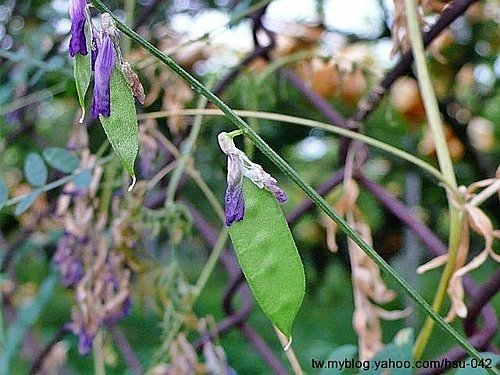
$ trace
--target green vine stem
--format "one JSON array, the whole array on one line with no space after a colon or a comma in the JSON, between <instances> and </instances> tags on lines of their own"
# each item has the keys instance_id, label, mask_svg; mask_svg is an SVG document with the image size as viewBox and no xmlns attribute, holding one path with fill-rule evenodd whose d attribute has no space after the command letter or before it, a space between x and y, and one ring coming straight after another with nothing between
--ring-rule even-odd
<instances>
[{"instance_id":1,"label":"green vine stem","mask_svg":"<svg viewBox=\"0 0 500 375\"><path fill-rule=\"evenodd\" d=\"M326 200L319 195L308 183L304 181L296 171L269 146L265 142L250 126L220 99L206 88L172 59L135 32L122 23L104 4L101 0L93 0L94 7L102 12L108 12L114 19L117 26L123 33L156 57L189 84L191 88L205 97L224 112L227 118L237 127L242 130L245 135L250 138L265 156L295 182L323 212L336 222L340 229L360 247L380 268L386 275L400 286L434 321L474 358L481 360L480 353L473 347L453 328L438 314L434 311L430 305L403 279L399 275L373 248L364 241L361 237L338 213L333 210ZM489 373L495 374L495 370L487 369Z\"/></svg>"},{"instance_id":2,"label":"green vine stem","mask_svg":"<svg viewBox=\"0 0 500 375\"><path fill-rule=\"evenodd\" d=\"M385 151L391 154L407 161L417 166L426 171L435 177L442 183L448 185L442 173L431 165L407 152L399 149L384 142L367 136L363 134L355 132L326 123L298 117L276 113L256 111L240 110L233 110L236 114L242 117L256 118L294 124L314 128L318 128L335 134L354 139ZM218 109L187 109L183 110L153 112L138 115L139 120L161 118L180 115L191 116L201 114L205 116L225 116L225 114ZM228 134L242 134L241 130L237 130Z\"/></svg>"},{"instance_id":3,"label":"green vine stem","mask_svg":"<svg viewBox=\"0 0 500 375\"><path fill-rule=\"evenodd\" d=\"M444 128L441 119L437 99L431 81L425 58L425 51L417 17L415 0L405 0L405 7L410 40L415 61L418 81L429 126L433 134L439 166L447 184L454 191L458 190L452 162L444 132ZM448 195L448 201L450 222L448 252L448 258L442 274L432 306L435 312L439 314L445 300L448 285L455 268L455 264L460 241L462 214L454 204L452 198ZM435 323L428 316L415 342L414 353L415 359L420 359L424 353Z\"/></svg>"},{"instance_id":4,"label":"green vine stem","mask_svg":"<svg viewBox=\"0 0 500 375\"><path fill-rule=\"evenodd\" d=\"M93 348L94 371L94 375L105 375L105 364L103 348L103 342L104 344L103 335L103 331L104 330L100 329L97 334L94 341Z\"/></svg>"},{"instance_id":5,"label":"green vine stem","mask_svg":"<svg viewBox=\"0 0 500 375\"><path fill-rule=\"evenodd\" d=\"M135 0L124 0L124 10L127 24L131 26L131 28L134 23L134 16L135 4ZM122 41L123 51L123 53L126 57L130 52L131 46L131 40L127 38Z\"/></svg>"},{"instance_id":6,"label":"green vine stem","mask_svg":"<svg viewBox=\"0 0 500 375\"><path fill-rule=\"evenodd\" d=\"M191 290L187 302L191 309L195 304L200 296L215 268L219 259L226 247L226 243L229 236L229 229L225 226L220 232L216 243L195 284ZM183 323L183 319L177 319L173 324L159 350L153 355L150 367L146 373L147 374L152 374L151 370L153 366L163 359L163 357L167 352L173 341L182 327Z\"/></svg>"},{"instance_id":7,"label":"green vine stem","mask_svg":"<svg viewBox=\"0 0 500 375\"><path fill-rule=\"evenodd\" d=\"M189 135L180 148L181 154L178 159L178 163L175 169L167 187L166 198L166 208L173 204L176 192L181 178L187 163L193 152L200 132L203 119L203 114L198 114L195 118ZM196 108L200 109L205 107L207 103L207 99L203 96L199 97ZM212 86L210 82L208 87Z\"/></svg>"}]
</instances>

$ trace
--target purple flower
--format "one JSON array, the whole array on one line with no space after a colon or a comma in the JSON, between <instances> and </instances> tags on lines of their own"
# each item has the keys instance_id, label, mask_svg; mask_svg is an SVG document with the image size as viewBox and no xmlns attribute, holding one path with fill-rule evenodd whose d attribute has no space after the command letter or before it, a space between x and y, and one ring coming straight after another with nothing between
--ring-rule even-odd
<instances>
[{"instance_id":1,"label":"purple flower","mask_svg":"<svg viewBox=\"0 0 500 375\"><path fill-rule=\"evenodd\" d=\"M78 249L79 244L78 239L69 233L65 233L58 242L56 252L54 255L54 262L57 266L61 275L61 281L64 286L70 287L75 285L84 277L83 266Z\"/></svg>"},{"instance_id":2,"label":"purple flower","mask_svg":"<svg viewBox=\"0 0 500 375\"><path fill-rule=\"evenodd\" d=\"M95 338L95 335L90 334L84 330L79 334L78 346L78 350L81 356L82 355L88 355L92 347L94 338Z\"/></svg>"},{"instance_id":3,"label":"purple flower","mask_svg":"<svg viewBox=\"0 0 500 375\"><path fill-rule=\"evenodd\" d=\"M65 328L72 332L74 334L78 336L78 350L80 355L87 355L92 348L94 339L96 335L100 325L90 324L78 310L73 309L72 314L72 321L66 324Z\"/></svg>"},{"instance_id":4,"label":"purple flower","mask_svg":"<svg viewBox=\"0 0 500 375\"><path fill-rule=\"evenodd\" d=\"M106 117L110 117L110 84L111 76L115 63L115 52L112 40L109 34L103 32L102 43L98 48L98 52L95 65L94 92L92 106L92 117L97 119L100 114Z\"/></svg>"},{"instance_id":5,"label":"purple flower","mask_svg":"<svg viewBox=\"0 0 500 375\"><path fill-rule=\"evenodd\" d=\"M69 50L70 56L74 57L78 53L82 55L88 55L85 33L86 11L87 4L85 0L70 0L69 14L72 22L71 25L71 35L70 39Z\"/></svg>"},{"instance_id":6,"label":"purple flower","mask_svg":"<svg viewBox=\"0 0 500 375\"><path fill-rule=\"evenodd\" d=\"M243 195L243 176L248 178L256 185L260 188L264 188L272 193L281 204L287 200L287 194L277 185L277 181L273 177L263 170L261 166L253 162L240 150L236 148L232 139L227 133L224 132L219 134L218 138L219 144L222 150L228 157L227 187L225 197L225 211L226 225L229 226L235 221L239 221L243 219L245 209Z\"/></svg>"},{"instance_id":7,"label":"purple flower","mask_svg":"<svg viewBox=\"0 0 500 375\"><path fill-rule=\"evenodd\" d=\"M130 314L131 308L132 305L130 296L127 296L121 305L115 309L109 312L107 316L104 318L103 323L107 325L108 326L112 326L118 322L118 321L127 316Z\"/></svg>"},{"instance_id":8,"label":"purple flower","mask_svg":"<svg viewBox=\"0 0 500 375\"><path fill-rule=\"evenodd\" d=\"M243 182L243 176L242 165L237 155L229 154L228 159L227 187L225 195L225 221L227 226L229 226L235 221L239 221L243 219L245 209L242 186Z\"/></svg>"}]
</instances>

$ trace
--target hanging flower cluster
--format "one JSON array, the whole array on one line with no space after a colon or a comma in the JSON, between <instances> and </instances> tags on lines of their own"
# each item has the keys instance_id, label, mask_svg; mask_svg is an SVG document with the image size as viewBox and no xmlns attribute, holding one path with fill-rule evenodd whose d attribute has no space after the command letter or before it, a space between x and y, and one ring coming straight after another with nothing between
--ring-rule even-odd
<instances>
[{"instance_id":1,"label":"hanging flower cluster","mask_svg":"<svg viewBox=\"0 0 500 375\"><path fill-rule=\"evenodd\" d=\"M81 168L93 170L92 181L87 189L78 188L72 181L65 185L63 194L59 198L56 215L64 226L64 232L58 242L56 252L53 259L60 273L62 284L75 289L76 303L72 310L72 320L67 326L79 339L78 347L80 354L85 355L91 350L94 338L103 325L111 326L129 313L131 305L131 297L130 282L131 272L122 252L115 242L108 243L105 227L107 217L95 214L96 196L100 183L103 170L101 166L96 166L96 157L91 154L86 147L82 154ZM78 127L86 131L85 127Z\"/></svg>"},{"instance_id":2,"label":"hanging flower cluster","mask_svg":"<svg viewBox=\"0 0 500 375\"><path fill-rule=\"evenodd\" d=\"M352 277L355 309L353 316L353 326L358 336L359 346L359 360L370 360L384 345L382 340L383 334L381 320L394 320L404 318L410 313L410 309L400 310L386 310L379 306L393 300L396 296L395 292L387 288L381 276L379 267L350 239L348 239L348 246ZM345 176L343 194L334 207L336 212L346 217L349 223L369 245L373 244L371 231L358 205L359 187L349 174ZM338 249L336 235L338 228L337 224L330 218L325 216L324 223L327 233L327 247L335 253ZM349 158L346 167L350 164Z\"/></svg>"},{"instance_id":3,"label":"hanging flower cluster","mask_svg":"<svg viewBox=\"0 0 500 375\"><path fill-rule=\"evenodd\" d=\"M90 48L91 52L91 68L94 73L94 88L92 106L92 114L93 118L98 118L100 114L105 117L109 117L111 113L110 83L113 69L117 68L122 72L130 88L135 99L140 105L144 104L145 97L144 90L137 76L131 68L129 63L123 59L119 45L119 34L113 19L108 13L104 13L101 17L101 29L99 30L95 27L91 20L89 7L85 0L70 0L71 34L69 46L69 54L73 57L79 54L84 56L88 54L88 50L85 26L88 22L91 38Z\"/></svg>"},{"instance_id":4,"label":"hanging flower cluster","mask_svg":"<svg viewBox=\"0 0 500 375\"><path fill-rule=\"evenodd\" d=\"M242 220L244 216L245 206L243 196L243 176L247 177L256 185L260 188L264 188L272 193L281 204L287 200L287 194L277 185L277 181L273 177L263 170L261 166L253 162L240 150L236 147L232 138L228 133L223 132L218 135L218 141L221 149L228 157L227 187L225 197L225 213L226 225L230 226L233 222Z\"/></svg>"}]
</instances>

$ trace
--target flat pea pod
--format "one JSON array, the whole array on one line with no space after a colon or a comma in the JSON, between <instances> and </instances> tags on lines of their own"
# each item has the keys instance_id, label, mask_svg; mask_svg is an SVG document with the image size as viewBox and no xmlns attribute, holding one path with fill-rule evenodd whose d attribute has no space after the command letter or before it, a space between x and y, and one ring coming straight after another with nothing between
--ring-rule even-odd
<instances>
[{"instance_id":1,"label":"flat pea pod","mask_svg":"<svg viewBox=\"0 0 500 375\"><path fill-rule=\"evenodd\" d=\"M291 338L291 329L294 320L302 303L305 291L305 279L304 268L288 225L279 204L271 193L264 189L260 189L244 177L243 193L245 201L245 215L243 220L232 224L229 230L230 236L241 267L254 296L268 318L286 337Z\"/></svg>"}]
</instances>

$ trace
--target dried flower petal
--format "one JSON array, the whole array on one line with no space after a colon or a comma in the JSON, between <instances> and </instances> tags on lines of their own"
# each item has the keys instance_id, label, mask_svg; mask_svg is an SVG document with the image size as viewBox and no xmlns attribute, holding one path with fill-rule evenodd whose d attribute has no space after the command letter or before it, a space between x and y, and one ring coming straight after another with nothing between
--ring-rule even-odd
<instances>
[{"instance_id":1,"label":"dried flower petal","mask_svg":"<svg viewBox=\"0 0 500 375\"><path fill-rule=\"evenodd\" d=\"M447 262L448 256L447 254L443 254L432 259L426 263L418 267L416 271L418 274L422 274L432 269L434 269L444 265Z\"/></svg>"},{"instance_id":2,"label":"dried flower petal","mask_svg":"<svg viewBox=\"0 0 500 375\"><path fill-rule=\"evenodd\" d=\"M136 73L132 69L130 65L127 61L123 61L121 65L121 69L125 79L130 87L135 100L142 106L144 105L145 101L145 94L144 89Z\"/></svg>"}]
</instances>

